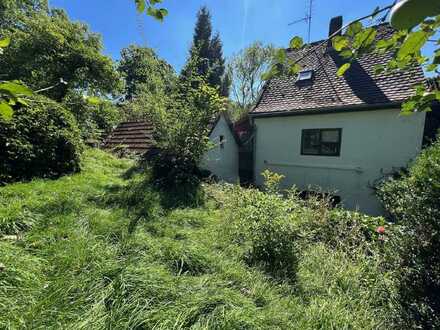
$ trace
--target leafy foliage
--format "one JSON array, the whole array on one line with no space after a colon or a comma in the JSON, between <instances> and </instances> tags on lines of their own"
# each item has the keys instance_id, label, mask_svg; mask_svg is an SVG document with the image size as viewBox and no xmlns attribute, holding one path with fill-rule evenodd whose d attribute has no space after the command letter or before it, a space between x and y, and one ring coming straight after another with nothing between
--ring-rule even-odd
<instances>
[{"instance_id":1,"label":"leafy foliage","mask_svg":"<svg viewBox=\"0 0 440 330\"><path fill-rule=\"evenodd\" d=\"M121 50L121 59L118 68L122 75L125 81L125 99L131 100L140 94L150 93L148 94L169 93L172 89L176 79L173 67L158 57L152 49L132 45Z\"/></svg>"},{"instance_id":2,"label":"leafy foliage","mask_svg":"<svg viewBox=\"0 0 440 330\"><path fill-rule=\"evenodd\" d=\"M18 81L0 81L0 117L6 120L11 120L13 113L13 106L18 105L26 105L26 103L22 97L32 95L32 91L24 85Z\"/></svg>"},{"instance_id":3,"label":"leafy foliage","mask_svg":"<svg viewBox=\"0 0 440 330\"><path fill-rule=\"evenodd\" d=\"M149 117L154 124L158 148L161 152L151 160L153 165L153 179L163 188L172 189L187 186L191 189L200 183L200 173L198 166L201 159L208 149L210 144L209 137L209 125L216 116L223 110L224 100L219 96L217 91L211 87L200 78L194 89L190 83L182 82L176 94L172 95L167 101L150 108Z\"/></svg>"},{"instance_id":4,"label":"leafy foliage","mask_svg":"<svg viewBox=\"0 0 440 330\"><path fill-rule=\"evenodd\" d=\"M100 140L102 134L108 133L123 120L123 114L120 109L109 100L102 98L98 98L96 99L82 95L76 91L69 91L62 101L62 105L71 112L74 116L81 133L82 138L85 140Z\"/></svg>"},{"instance_id":5,"label":"leafy foliage","mask_svg":"<svg viewBox=\"0 0 440 330\"><path fill-rule=\"evenodd\" d=\"M292 203L278 195L273 193L267 193L252 189L246 190L239 187L234 187L229 193L230 197L229 204L230 213L229 214L229 229L237 242L240 242L246 246L246 252L244 257L250 264L259 265L274 277L294 281L296 271L298 255L298 249L297 244L299 232L297 227L298 221L296 212L291 212Z\"/></svg>"},{"instance_id":6,"label":"leafy foliage","mask_svg":"<svg viewBox=\"0 0 440 330\"><path fill-rule=\"evenodd\" d=\"M25 14L18 15L18 24L6 27L0 31L0 35L4 35L11 39L11 44L4 50L4 54L0 58L0 65L3 69L2 73L5 80L21 80L34 90L44 89L46 95L58 101L62 100L69 90L88 90L89 94L108 94L116 91L119 85L119 78L111 59L101 54L102 48L102 42L100 36L89 31L88 27L81 23L71 22L63 11L56 9L49 13L43 12L29 12Z\"/></svg>"},{"instance_id":7,"label":"leafy foliage","mask_svg":"<svg viewBox=\"0 0 440 330\"><path fill-rule=\"evenodd\" d=\"M19 180L26 180L36 177L57 177L64 174L78 171L80 167L80 155L82 148L82 144L79 131L72 115L60 105L44 97L34 95L31 99L27 100L28 106L23 106L16 110L11 120L0 120L0 148L2 152L0 156L0 183L4 183Z\"/></svg>"},{"instance_id":8,"label":"leafy foliage","mask_svg":"<svg viewBox=\"0 0 440 330\"><path fill-rule=\"evenodd\" d=\"M258 42L254 43L231 58L228 64L228 74L232 80L232 84L231 88L232 94L232 98L236 101L242 112L247 111L256 102L264 82L261 78L261 75L265 72L272 61L272 57L274 53L274 48L271 46L265 46Z\"/></svg>"},{"instance_id":9,"label":"leafy foliage","mask_svg":"<svg viewBox=\"0 0 440 330\"><path fill-rule=\"evenodd\" d=\"M151 16L160 21L163 21L164 19L168 14L168 13L167 9L163 8L156 8L156 5L162 3L162 0L134 0L135 2L136 8L139 13L147 12L147 15Z\"/></svg>"},{"instance_id":10,"label":"leafy foliage","mask_svg":"<svg viewBox=\"0 0 440 330\"><path fill-rule=\"evenodd\" d=\"M379 190L379 195L387 210L398 223L402 225L402 233L398 242L396 252L398 256L397 266L400 271L400 298L404 311L405 327L432 329L440 327L440 306L439 302L440 288L440 258L438 252L440 248L440 203L440 140L423 152L411 167L408 174L399 179L392 179L383 183Z\"/></svg>"}]
</instances>

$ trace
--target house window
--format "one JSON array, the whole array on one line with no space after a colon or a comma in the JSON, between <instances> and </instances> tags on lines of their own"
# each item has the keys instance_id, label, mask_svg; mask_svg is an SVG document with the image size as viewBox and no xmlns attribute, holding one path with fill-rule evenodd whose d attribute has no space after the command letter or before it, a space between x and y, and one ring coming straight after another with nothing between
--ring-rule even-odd
<instances>
[{"instance_id":1,"label":"house window","mask_svg":"<svg viewBox=\"0 0 440 330\"><path fill-rule=\"evenodd\" d=\"M222 149L224 148L225 140L224 136L222 135L221 134L219 138L220 144L220 148Z\"/></svg>"},{"instance_id":2,"label":"house window","mask_svg":"<svg viewBox=\"0 0 440 330\"><path fill-rule=\"evenodd\" d=\"M341 141L342 129L336 128L338 129L308 129L302 130L301 154L304 155L333 156L340 156Z\"/></svg>"},{"instance_id":3,"label":"house window","mask_svg":"<svg viewBox=\"0 0 440 330\"><path fill-rule=\"evenodd\" d=\"M297 78L297 82L302 81L304 81L311 80L313 76L313 70L305 70L300 72L299 73Z\"/></svg>"}]
</instances>

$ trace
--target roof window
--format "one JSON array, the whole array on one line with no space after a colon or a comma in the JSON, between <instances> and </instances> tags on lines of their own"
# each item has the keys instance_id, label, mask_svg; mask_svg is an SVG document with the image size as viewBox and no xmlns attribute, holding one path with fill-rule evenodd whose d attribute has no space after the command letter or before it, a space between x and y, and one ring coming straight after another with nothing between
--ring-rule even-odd
<instances>
[{"instance_id":1,"label":"roof window","mask_svg":"<svg viewBox=\"0 0 440 330\"><path fill-rule=\"evenodd\" d=\"M299 73L297 78L297 82L302 81L307 81L312 79L313 75L313 70L305 70L300 72Z\"/></svg>"}]
</instances>

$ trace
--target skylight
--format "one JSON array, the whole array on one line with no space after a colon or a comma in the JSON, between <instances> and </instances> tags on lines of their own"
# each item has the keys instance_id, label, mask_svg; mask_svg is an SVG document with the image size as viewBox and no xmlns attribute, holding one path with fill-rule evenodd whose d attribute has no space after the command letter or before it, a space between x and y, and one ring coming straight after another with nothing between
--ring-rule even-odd
<instances>
[{"instance_id":1,"label":"skylight","mask_svg":"<svg viewBox=\"0 0 440 330\"><path fill-rule=\"evenodd\" d=\"M297 81L304 81L311 80L313 75L313 70L305 70L298 73Z\"/></svg>"}]
</instances>

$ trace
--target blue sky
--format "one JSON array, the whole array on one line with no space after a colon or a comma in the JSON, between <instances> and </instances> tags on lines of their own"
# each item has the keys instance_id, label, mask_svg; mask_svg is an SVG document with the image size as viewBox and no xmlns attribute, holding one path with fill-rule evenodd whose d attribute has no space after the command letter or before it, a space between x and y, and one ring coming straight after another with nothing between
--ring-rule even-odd
<instances>
[{"instance_id":1,"label":"blue sky","mask_svg":"<svg viewBox=\"0 0 440 330\"><path fill-rule=\"evenodd\" d=\"M140 15L136 13L133 0L50 0L50 6L64 8L72 19L81 21L88 24L92 31L102 34L105 47L105 53L117 60L121 49L131 44L137 44L153 48L157 53L179 71L185 62L192 39L197 10L203 5L207 5L211 12L213 19L213 28L220 33L224 46L224 52L227 57L237 52L245 46L257 40L279 46L286 46L293 35L300 35L305 37L307 29L305 24L298 24L288 27L289 23L305 16L308 0L164 0L163 5L169 10L169 14L164 23L160 23L145 15ZM328 32L328 23L331 17L343 14L345 22L369 13L377 6L383 6L389 4L393 0L314 0L312 31L312 41L325 38Z\"/></svg>"}]
</instances>

